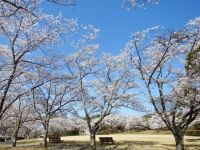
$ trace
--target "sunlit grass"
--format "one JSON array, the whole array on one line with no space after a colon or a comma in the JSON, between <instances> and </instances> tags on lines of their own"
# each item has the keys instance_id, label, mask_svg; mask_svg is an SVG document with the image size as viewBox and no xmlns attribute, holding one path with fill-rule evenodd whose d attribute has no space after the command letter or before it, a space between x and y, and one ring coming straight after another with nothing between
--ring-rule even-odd
<instances>
[{"instance_id":1,"label":"sunlit grass","mask_svg":"<svg viewBox=\"0 0 200 150\"><path fill-rule=\"evenodd\" d=\"M169 134L152 134L152 131L150 131L145 134L139 133L141 134L130 134L126 133L122 134L98 135L97 134L97 149L100 150L107 150L105 149L114 150L166 150L174 150L175 148L175 144L173 136ZM88 150L89 148L89 136L67 136L65 137L61 137L62 143L54 144L50 143L49 145L49 149L52 150ZM10 145L3 144L3 142L0 143L0 150L44 150L46 149L42 148L41 142L42 144L42 139L32 139L28 140L22 140L18 141L18 147L14 148L11 148ZM186 136L185 139L185 143L187 150L200 150L200 137ZM115 141L115 145L101 145L99 142L99 137L102 136L112 136Z\"/></svg>"}]
</instances>

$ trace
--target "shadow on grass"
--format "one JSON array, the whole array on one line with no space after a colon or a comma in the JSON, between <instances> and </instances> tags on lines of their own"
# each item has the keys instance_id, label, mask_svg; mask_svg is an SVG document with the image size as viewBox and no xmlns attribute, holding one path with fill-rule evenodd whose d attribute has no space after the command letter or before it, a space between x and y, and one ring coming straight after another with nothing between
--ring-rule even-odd
<instances>
[{"instance_id":1,"label":"shadow on grass","mask_svg":"<svg viewBox=\"0 0 200 150\"><path fill-rule=\"evenodd\" d=\"M200 142L200 138L196 138L198 139L186 139L187 142Z\"/></svg>"},{"instance_id":2,"label":"shadow on grass","mask_svg":"<svg viewBox=\"0 0 200 150\"><path fill-rule=\"evenodd\" d=\"M189 149L194 150L200 150L200 145L198 144L185 144L185 149L187 150L191 150ZM175 144L162 144L163 146L170 147L174 147L175 149Z\"/></svg>"},{"instance_id":3,"label":"shadow on grass","mask_svg":"<svg viewBox=\"0 0 200 150\"><path fill-rule=\"evenodd\" d=\"M161 144L157 142L145 141L121 141L119 142L114 142L116 143L111 145L107 144L99 144L101 143L97 142L97 150L145 150L173 150L175 149L175 145L173 144ZM46 148L42 148L42 145L38 143L37 145L22 145L15 148L8 147L4 148L0 148L0 150L90 150L90 144L89 142L77 141L65 141L61 143L49 143L49 147L45 149ZM190 143L192 144L186 145L186 149L199 150L200 150L200 148L198 144L194 144Z\"/></svg>"},{"instance_id":4,"label":"shadow on grass","mask_svg":"<svg viewBox=\"0 0 200 150\"><path fill-rule=\"evenodd\" d=\"M2 148L0 148L0 150L90 150L90 143L88 142L83 142L65 141L61 143L49 143L48 148L42 148L40 144L36 145L31 145L33 146L28 145L24 146L20 146L15 148L8 147ZM153 146L157 144L156 142L140 142L128 141L124 141L122 142L116 142L116 143L111 145L107 144L99 144L101 143L97 142L97 150L133 150L137 148L135 147L141 147L142 150L144 145L147 145L153 148L154 150Z\"/></svg>"},{"instance_id":5,"label":"shadow on grass","mask_svg":"<svg viewBox=\"0 0 200 150\"><path fill-rule=\"evenodd\" d=\"M101 143L97 142L97 150L133 150L137 147L141 147L142 150L144 145L148 145L148 147L152 147L154 150L154 145L158 144L155 142L141 142L126 141L122 142L117 142L114 144L99 144ZM49 145L48 150L90 150L90 143L88 142L80 142L68 141L64 141L66 142L58 143L49 143ZM41 149L41 147L39 146L34 146L35 149Z\"/></svg>"},{"instance_id":6,"label":"shadow on grass","mask_svg":"<svg viewBox=\"0 0 200 150\"><path fill-rule=\"evenodd\" d=\"M144 149L142 148L144 145L148 145L148 147L155 147L153 146L158 144L157 142L153 142L145 141L146 142L142 141L122 141L124 142L119 142L115 143L115 144L112 148L111 146L109 147L108 145L103 148L105 149L102 149L102 150L106 149L104 150L129 150L138 149L138 147L141 147L141 149Z\"/></svg>"},{"instance_id":7,"label":"shadow on grass","mask_svg":"<svg viewBox=\"0 0 200 150\"><path fill-rule=\"evenodd\" d=\"M114 144L99 144L101 143L97 142L97 150L131 150L135 149L135 147L141 146L141 147L145 145L152 146L158 144L155 142L141 142L125 141L123 142L117 142ZM90 150L90 143L88 142L83 142L65 141L65 142L57 144L50 143L49 146L48 150Z\"/></svg>"}]
</instances>

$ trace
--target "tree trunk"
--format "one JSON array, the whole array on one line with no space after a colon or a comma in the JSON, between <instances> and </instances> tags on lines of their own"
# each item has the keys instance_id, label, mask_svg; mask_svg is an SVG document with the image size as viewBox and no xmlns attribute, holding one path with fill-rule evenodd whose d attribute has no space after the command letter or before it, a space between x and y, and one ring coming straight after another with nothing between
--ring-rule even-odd
<instances>
[{"instance_id":1,"label":"tree trunk","mask_svg":"<svg viewBox=\"0 0 200 150\"><path fill-rule=\"evenodd\" d=\"M90 142L91 150L96 150L96 134L97 133L93 132L91 133L90 134Z\"/></svg>"},{"instance_id":2,"label":"tree trunk","mask_svg":"<svg viewBox=\"0 0 200 150\"><path fill-rule=\"evenodd\" d=\"M48 127L49 129L48 125L49 127L49 122L47 121L43 124L44 128L44 130L45 134L44 132L43 142L45 149L48 145L47 143L48 133Z\"/></svg>"},{"instance_id":3,"label":"tree trunk","mask_svg":"<svg viewBox=\"0 0 200 150\"><path fill-rule=\"evenodd\" d=\"M14 132L12 142L12 147L16 147L17 138L18 134L19 128L17 127Z\"/></svg>"},{"instance_id":4,"label":"tree trunk","mask_svg":"<svg viewBox=\"0 0 200 150\"><path fill-rule=\"evenodd\" d=\"M183 135L180 131L179 133L174 135L175 140L176 144L176 150L184 150L184 133Z\"/></svg>"}]
</instances>

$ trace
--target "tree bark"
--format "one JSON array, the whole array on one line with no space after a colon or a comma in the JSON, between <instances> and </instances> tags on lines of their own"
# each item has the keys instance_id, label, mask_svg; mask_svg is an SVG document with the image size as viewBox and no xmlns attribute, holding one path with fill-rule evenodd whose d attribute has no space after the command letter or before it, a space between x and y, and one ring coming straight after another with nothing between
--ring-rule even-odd
<instances>
[{"instance_id":1,"label":"tree bark","mask_svg":"<svg viewBox=\"0 0 200 150\"><path fill-rule=\"evenodd\" d=\"M12 142L12 147L16 147L16 145L18 134L19 128L17 127L14 132Z\"/></svg>"},{"instance_id":2,"label":"tree bark","mask_svg":"<svg viewBox=\"0 0 200 150\"><path fill-rule=\"evenodd\" d=\"M44 132L43 143L45 148L48 147L47 139L48 137L48 132L49 126L48 128L49 124L49 121L45 121L44 125L43 123L45 134Z\"/></svg>"},{"instance_id":3,"label":"tree bark","mask_svg":"<svg viewBox=\"0 0 200 150\"><path fill-rule=\"evenodd\" d=\"M91 150L96 150L96 132L92 132L91 134L90 132L90 142Z\"/></svg>"},{"instance_id":4,"label":"tree bark","mask_svg":"<svg viewBox=\"0 0 200 150\"><path fill-rule=\"evenodd\" d=\"M174 134L174 136L176 144L176 150L184 150L184 134L183 134L180 132L176 134Z\"/></svg>"}]
</instances>

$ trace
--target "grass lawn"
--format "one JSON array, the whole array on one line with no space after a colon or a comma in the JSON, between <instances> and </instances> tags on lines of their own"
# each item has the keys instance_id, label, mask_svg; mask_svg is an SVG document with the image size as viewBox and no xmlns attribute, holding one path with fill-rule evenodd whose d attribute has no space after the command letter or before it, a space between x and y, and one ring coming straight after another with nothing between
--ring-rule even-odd
<instances>
[{"instance_id":1,"label":"grass lawn","mask_svg":"<svg viewBox=\"0 0 200 150\"><path fill-rule=\"evenodd\" d=\"M174 140L172 135L160 134L146 134L142 133L138 134L131 134L125 133L127 134L119 134L101 135L97 135L97 149L100 150L174 150L175 148ZM49 146L48 150L88 150L89 148L89 136L68 136L66 137L62 137L63 142L58 144L54 144L50 143ZM42 140L43 139L34 139L30 140L24 140L18 141L18 147L14 148L9 147L9 143L5 143L1 142L0 145L0 150L44 150L44 148L41 148L40 142L41 144ZM200 137L189 136L185 136L185 141L186 149L191 150L200 150ZM100 136L112 136L115 141L115 145L101 145L100 146L98 137L102 137Z\"/></svg>"},{"instance_id":2,"label":"grass lawn","mask_svg":"<svg viewBox=\"0 0 200 150\"><path fill-rule=\"evenodd\" d=\"M171 134L171 131L169 130L142 130L140 131L132 131L122 133L124 134L154 134L159 135L157 134L162 135Z\"/></svg>"}]
</instances>

